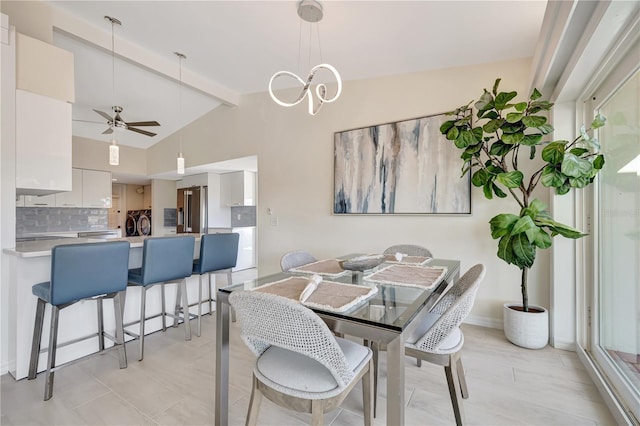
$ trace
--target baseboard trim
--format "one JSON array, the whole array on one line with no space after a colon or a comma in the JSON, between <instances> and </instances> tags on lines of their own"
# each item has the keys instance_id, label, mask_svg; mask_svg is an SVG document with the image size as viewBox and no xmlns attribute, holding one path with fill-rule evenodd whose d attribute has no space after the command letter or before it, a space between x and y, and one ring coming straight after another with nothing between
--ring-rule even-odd
<instances>
[{"instance_id":1,"label":"baseboard trim","mask_svg":"<svg viewBox=\"0 0 640 426\"><path fill-rule=\"evenodd\" d=\"M15 369L15 362L12 362L8 361L10 362L5 362L1 364L0 365L0 375L4 375Z\"/></svg>"},{"instance_id":2,"label":"baseboard trim","mask_svg":"<svg viewBox=\"0 0 640 426\"><path fill-rule=\"evenodd\" d=\"M490 328L497 329L503 329L503 320L490 317L479 316L473 315L468 315L465 320L464 323Z\"/></svg>"}]
</instances>

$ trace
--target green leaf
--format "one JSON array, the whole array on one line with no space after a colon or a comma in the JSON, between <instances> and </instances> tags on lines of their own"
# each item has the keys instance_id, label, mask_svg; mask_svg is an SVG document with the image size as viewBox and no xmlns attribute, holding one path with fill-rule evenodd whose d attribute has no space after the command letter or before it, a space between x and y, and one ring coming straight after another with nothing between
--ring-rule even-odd
<instances>
[{"instance_id":1,"label":"green leaf","mask_svg":"<svg viewBox=\"0 0 640 426\"><path fill-rule=\"evenodd\" d=\"M481 116L479 113L478 118L491 119L495 119L499 118L499 116L496 111L492 110L485 110Z\"/></svg>"},{"instance_id":2,"label":"green leaf","mask_svg":"<svg viewBox=\"0 0 640 426\"><path fill-rule=\"evenodd\" d=\"M500 198L506 198L507 196L507 194L500 189L497 185L493 184L492 183L492 188L495 195Z\"/></svg>"},{"instance_id":3,"label":"green leaf","mask_svg":"<svg viewBox=\"0 0 640 426\"><path fill-rule=\"evenodd\" d=\"M522 182L524 176L522 172L518 170L504 173L500 173L496 176L496 180L508 188L516 188L520 186Z\"/></svg>"},{"instance_id":4,"label":"green leaf","mask_svg":"<svg viewBox=\"0 0 640 426\"><path fill-rule=\"evenodd\" d=\"M569 152L574 155L579 156L589 152L589 150L584 148L574 148L569 151Z\"/></svg>"},{"instance_id":5,"label":"green leaf","mask_svg":"<svg viewBox=\"0 0 640 426\"><path fill-rule=\"evenodd\" d=\"M513 226L511 230L511 235L517 235L531 229L537 228L533 221L531 217L526 215L519 218Z\"/></svg>"},{"instance_id":6,"label":"green leaf","mask_svg":"<svg viewBox=\"0 0 640 426\"><path fill-rule=\"evenodd\" d=\"M483 131L482 127L476 127L471 130L471 131L476 141L481 141L483 136Z\"/></svg>"},{"instance_id":7,"label":"green leaf","mask_svg":"<svg viewBox=\"0 0 640 426\"><path fill-rule=\"evenodd\" d=\"M547 145L542 151L542 159L547 162L551 164L560 164L563 160L565 153L565 144L562 140L558 142L553 142Z\"/></svg>"},{"instance_id":8,"label":"green leaf","mask_svg":"<svg viewBox=\"0 0 640 426\"><path fill-rule=\"evenodd\" d=\"M552 231L552 236L561 235L566 238L575 239L580 238L586 235L582 233L576 229L567 225L557 222L551 219L538 219L534 222L539 226L544 226L548 228Z\"/></svg>"},{"instance_id":9,"label":"green leaf","mask_svg":"<svg viewBox=\"0 0 640 426\"><path fill-rule=\"evenodd\" d=\"M538 88L534 88L530 96L531 101L532 100L536 100L538 99L543 95L536 89Z\"/></svg>"},{"instance_id":10,"label":"green leaf","mask_svg":"<svg viewBox=\"0 0 640 426\"><path fill-rule=\"evenodd\" d=\"M447 134L452 127L454 126L455 120L447 120L449 121L445 121L440 127L440 129L439 129L442 134Z\"/></svg>"},{"instance_id":11,"label":"green leaf","mask_svg":"<svg viewBox=\"0 0 640 426\"><path fill-rule=\"evenodd\" d=\"M492 91L494 95L498 93L497 92L501 79L499 78L498 77L495 81L493 86Z\"/></svg>"},{"instance_id":12,"label":"green leaf","mask_svg":"<svg viewBox=\"0 0 640 426\"><path fill-rule=\"evenodd\" d=\"M593 161L593 167L597 170L601 170L605 163L604 155L600 154L596 156L596 157Z\"/></svg>"},{"instance_id":13,"label":"green leaf","mask_svg":"<svg viewBox=\"0 0 640 426\"><path fill-rule=\"evenodd\" d=\"M600 128L600 127L604 126L606 122L606 118L600 114L596 114L598 115L596 116L591 124L591 127L594 129Z\"/></svg>"},{"instance_id":14,"label":"green leaf","mask_svg":"<svg viewBox=\"0 0 640 426\"><path fill-rule=\"evenodd\" d=\"M537 127L540 132L544 135L546 135L551 133L554 131L554 127L550 125L546 124L545 125L539 126Z\"/></svg>"},{"instance_id":15,"label":"green leaf","mask_svg":"<svg viewBox=\"0 0 640 426\"><path fill-rule=\"evenodd\" d=\"M504 133L502 137L502 141L507 144L517 144L524 140L524 134L519 132L520 133L514 133L510 134Z\"/></svg>"},{"instance_id":16,"label":"green leaf","mask_svg":"<svg viewBox=\"0 0 640 426\"><path fill-rule=\"evenodd\" d=\"M585 159L582 159L568 152L565 156L561 166L561 172L565 175L571 177L577 178L587 176L592 172L593 166L591 162Z\"/></svg>"},{"instance_id":17,"label":"green leaf","mask_svg":"<svg viewBox=\"0 0 640 426\"><path fill-rule=\"evenodd\" d=\"M497 94L494 102L496 110L501 110L505 108L506 104L517 96L517 92L513 91L509 92L501 92Z\"/></svg>"},{"instance_id":18,"label":"green leaf","mask_svg":"<svg viewBox=\"0 0 640 426\"><path fill-rule=\"evenodd\" d=\"M531 146L539 144L542 139L543 135L541 134L526 134L524 138L521 143L524 145Z\"/></svg>"},{"instance_id":19,"label":"green leaf","mask_svg":"<svg viewBox=\"0 0 640 426\"><path fill-rule=\"evenodd\" d=\"M545 100L541 100L539 101L531 102L529 110L529 113L533 113L532 114L536 113L540 111L546 111L550 110L553 106L554 104L549 102Z\"/></svg>"},{"instance_id":20,"label":"green leaf","mask_svg":"<svg viewBox=\"0 0 640 426\"><path fill-rule=\"evenodd\" d=\"M528 207L522 209L520 216L522 217L526 215L532 219L536 219L542 212L546 212L547 206L543 202L538 199L534 199L530 202Z\"/></svg>"},{"instance_id":21,"label":"green leaf","mask_svg":"<svg viewBox=\"0 0 640 426\"><path fill-rule=\"evenodd\" d=\"M536 228L526 231L526 234L530 242L540 249L546 249L552 245L552 240L548 233L541 229L537 227Z\"/></svg>"},{"instance_id":22,"label":"green leaf","mask_svg":"<svg viewBox=\"0 0 640 426\"><path fill-rule=\"evenodd\" d=\"M505 133L512 133L523 132L525 128L522 124L521 122L511 123L506 123L506 122L501 126L501 130Z\"/></svg>"},{"instance_id":23,"label":"green leaf","mask_svg":"<svg viewBox=\"0 0 640 426\"><path fill-rule=\"evenodd\" d=\"M471 145L466 148L464 152L470 154L475 154L479 152L482 148L482 144L477 144L475 145Z\"/></svg>"},{"instance_id":24,"label":"green leaf","mask_svg":"<svg viewBox=\"0 0 640 426\"><path fill-rule=\"evenodd\" d=\"M542 116L524 116L522 119L522 123L528 127L536 128L541 126L545 124L547 121L546 117Z\"/></svg>"},{"instance_id":25,"label":"green leaf","mask_svg":"<svg viewBox=\"0 0 640 426\"><path fill-rule=\"evenodd\" d=\"M491 120L485 124L482 128L484 132L489 133L493 133L497 131L501 126L504 122L504 120L502 119L493 119L495 120Z\"/></svg>"},{"instance_id":26,"label":"green leaf","mask_svg":"<svg viewBox=\"0 0 640 426\"><path fill-rule=\"evenodd\" d=\"M449 131L446 134L446 139L451 140L456 140L459 134L459 131L457 127L451 127Z\"/></svg>"},{"instance_id":27,"label":"green leaf","mask_svg":"<svg viewBox=\"0 0 640 426\"><path fill-rule=\"evenodd\" d=\"M518 112L523 112L525 111L527 106L527 102L522 102L515 104L514 107Z\"/></svg>"},{"instance_id":28,"label":"green leaf","mask_svg":"<svg viewBox=\"0 0 640 426\"><path fill-rule=\"evenodd\" d=\"M510 233L516 223L519 219L518 215L510 214L500 214L493 217L489 222L491 231L491 235L494 240Z\"/></svg>"},{"instance_id":29,"label":"green leaf","mask_svg":"<svg viewBox=\"0 0 640 426\"><path fill-rule=\"evenodd\" d=\"M513 250L514 258L514 264L521 268L530 268L533 264L535 260L535 254L536 249L535 246L530 243L527 236L524 234L520 234L511 238L511 245Z\"/></svg>"},{"instance_id":30,"label":"green leaf","mask_svg":"<svg viewBox=\"0 0 640 426\"><path fill-rule=\"evenodd\" d=\"M483 186L489 181L491 177L489 173L483 168L482 168L475 171L472 176L472 184L477 187Z\"/></svg>"},{"instance_id":31,"label":"green leaf","mask_svg":"<svg viewBox=\"0 0 640 426\"><path fill-rule=\"evenodd\" d=\"M455 122L455 126L459 127L467 125L471 120L471 115L467 115L464 117L459 119Z\"/></svg>"},{"instance_id":32,"label":"green leaf","mask_svg":"<svg viewBox=\"0 0 640 426\"><path fill-rule=\"evenodd\" d=\"M493 98L491 94L485 90L483 94L479 100L474 104L475 108L480 112L490 108L493 103Z\"/></svg>"},{"instance_id":33,"label":"green leaf","mask_svg":"<svg viewBox=\"0 0 640 426\"><path fill-rule=\"evenodd\" d=\"M559 171L553 166L546 165L543 170L540 182L546 187L552 187L557 188L562 186L567 178Z\"/></svg>"},{"instance_id":34,"label":"green leaf","mask_svg":"<svg viewBox=\"0 0 640 426\"><path fill-rule=\"evenodd\" d=\"M508 113L506 117L506 121L510 123L515 123L521 120L522 119L524 114L520 112L510 112L512 113Z\"/></svg>"},{"instance_id":35,"label":"green leaf","mask_svg":"<svg viewBox=\"0 0 640 426\"><path fill-rule=\"evenodd\" d=\"M590 179L587 177L579 177L575 178L569 178L569 183L571 187L576 188L583 188L587 186L590 182Z\"/></svg>"},{"instance_id":36,"label":"green leaf","mask_svg":"<svg viewBox=\"0 0 640 426\"><path fill-rule=\"evenodd\" d=\"M564 180L566 181L560 186L556 187L555 192L558 195L564 195L570 191L571 187L568 180Z\"/></svg>"},{"instance_id":37,"label":"green leaf","mask_svg":"<svg viewBox=\"0 0 640 426\"><path fill-rule=\"evenodd\" d=\"M535 158L536 151L536 147L537 146L533 145L531 146L530 147L530 154L529 159L532 160Z\"/></svg>"},{"instance_id":38,"label":"green leaf","mask_svg":"<svg viewBox=\"0 0 640 426\"><path fill-rule=\"evenodd\" d=\"M503 156L507 154L515 146L511 145L507 145L501 141L497 141L492 144L489 152L493 155L499 156Z\"/></svg>"},{"instance_id":39,"label":"green leaf","mask_svg":"<svg viewBox=\"0 0 640 426\"><path fill-rule=\"evenodd\" d=\"M483 192L486 198L488 199L492 199L493 197L492 187L492 183L490 180L486 182L483 187Z\"/></svg>"},{"instance_id":40,"label":"green leaf","mask_svg":"<svg viewBox=\"0 0 640 426\"><path fill-rule=\"evenodd\" d=\"M515 255L511 243L511 237L508 235L504 235L499 241L498 246L498 250L497 254L499 258L500 258L509 264L513 264L515 259Z\"/></svg>"}]
</instances>

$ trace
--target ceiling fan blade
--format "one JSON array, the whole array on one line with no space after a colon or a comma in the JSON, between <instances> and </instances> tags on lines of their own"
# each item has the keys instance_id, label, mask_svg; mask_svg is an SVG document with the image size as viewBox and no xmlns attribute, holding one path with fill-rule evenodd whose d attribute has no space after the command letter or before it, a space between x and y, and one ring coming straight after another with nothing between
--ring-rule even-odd
<instances>
[{"instance_id":1,"label":"ceiling fan blade","mask_svg":"<svg viewBox=\"0 0 640 426\"><path fill-rule=\"evenodd\" d=\"M104 134L109 134L113 133L113 130L110 126L108 129L101 133Z\"/></svg>"},{"instance_id":2,"label":"ceiling fan blade","mask_svg":"<svg viewBox=\"0 0 640 426\"><path fill-rule=\"evenodd\" d=\"M155 133L154 133L139 129L131 127L129 127L126 129L132 131L148 136L154 136L157 134Z\"/></svg>"},{"instance_id":3,"label":"ceiling fan blade","mask_svg":"<svg viewBox=\"0 0 640 426\"><path fill-rule=\"evenodd\" d=\"M159 125L161 124L156 121L143 121L139 122L127 122L126 124L129 126L161 126Z\"/></svg>"},{"instance_id":4,"label":"ceiling fan blade","mask_svg":"<svg viewBox=\"0 0 640 426\"><path fill-rule=\"evenodd\" d=\"M73 119L72 121L76 122L80 122L91 123L99 124L103 125L105 123L103 122L93 121L89 120Z\"/></svg>"},{"instance_id":5,"label":"ceiling fan blade","mask_svg":"<svg viewBox=\"0 0 640 426\"><path fill-rule=\"evenodd\" d=\"M108 121L113 121L113 119L107 113L94 109L92 110L97 113L107 120Z\"/></svg>"}]
</instances>

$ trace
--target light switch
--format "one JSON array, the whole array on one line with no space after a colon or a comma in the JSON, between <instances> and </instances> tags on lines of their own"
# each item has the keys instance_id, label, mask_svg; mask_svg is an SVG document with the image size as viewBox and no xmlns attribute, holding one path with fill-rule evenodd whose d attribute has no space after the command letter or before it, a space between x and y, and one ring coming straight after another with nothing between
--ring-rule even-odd
<instances>
[{"instance_id":1,"label":"light switch","mask_svg":"<svg viewBox=\"0 0 640 426\"><path fill-rule=\"evenodd\" d=\"M270 222L271 226L277 226L278 224L278 218L277 216L273 216L270 218Z\"/></svg>"},{"instance_id":2,"label":"light switch","mask_svg":"<svg viewBox=\"0 0 640 426\"><path fill-rule=\"evenodd\" d=\"M241 220L241 214L237 214L237 220Z\"/></svg>"}]
</instances>

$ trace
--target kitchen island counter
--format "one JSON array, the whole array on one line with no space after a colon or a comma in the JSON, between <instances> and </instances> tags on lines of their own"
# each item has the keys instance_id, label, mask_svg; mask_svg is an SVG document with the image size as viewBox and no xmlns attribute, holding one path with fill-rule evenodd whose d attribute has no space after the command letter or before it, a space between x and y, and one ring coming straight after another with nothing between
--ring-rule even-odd
<instances>
[{"instance_id":1,"label":"kitchen island counter","mask_svg":"<svg viewBox=\"0 0 640 426\"><path fill-rule=\"evenodd\" d=\"M7 341L2 343L8 346L8 370L17 380L27 377L37 298L31 292L32 285L50 280L51 264L51 251L56 245L67 244L89 244L108 241L129 241L131 245L129 255L129 269L141 267L144 238L151 238L141 236L109 239L85 238L66 238L16 243L16 248L2 249L3 267L6 265L8 272L8 293L7 302L2 302L8 311L7 330ZM85 301L69 306L60 312L57 359L58 364L74 360L98 350L98 339L96 338L65 346L60 345L78 338L97 333L96 303L92 301ZM127 289L124 310L124 324L130 323L140 318L140 288L134 286ZM150 317L160 312L162 308L161 286L155 286L147 290L146 316ZM187 278L187 292L190 304L197 301L199 280L197 275ZM105 331L113 335L115 331L115 323L109 301L105 301ZM147 321L145 328L145 335L162 329L160 317ZM166 286L166 307L174 306L176 292L173 286ZM194 250L194 259L199 256L200 235L193 235L197 238ZM45 325L42 338L44 348L47 344L49 327ZM46 353L42 353L40 357L39 370L43 370L46 364ZM49 321L50 306L46 306L45 321ZM203 308L204 312L208 312L209 303L204 303ZM134 325L131 331L137 331L139 325Z\"/></svg>"}]
</instances>

